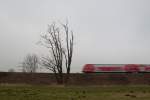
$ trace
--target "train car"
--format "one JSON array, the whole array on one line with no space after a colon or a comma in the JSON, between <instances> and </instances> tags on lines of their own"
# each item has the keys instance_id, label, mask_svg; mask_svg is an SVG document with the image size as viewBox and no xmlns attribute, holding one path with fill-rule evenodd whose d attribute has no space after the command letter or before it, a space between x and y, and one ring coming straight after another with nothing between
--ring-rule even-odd
<instances>
[{"instance_id":1,"label":"train car","mask_svg":"<svg viewBox=\"0 0 150 100\"><path fill-rule=\"evenodd\" d=\"M150 65L146 64L87 64L83 67L82 72L87 73L91 73L106 72L128 72L132 73L145 72L150 72Z\"/></svg>"}]
</instances>

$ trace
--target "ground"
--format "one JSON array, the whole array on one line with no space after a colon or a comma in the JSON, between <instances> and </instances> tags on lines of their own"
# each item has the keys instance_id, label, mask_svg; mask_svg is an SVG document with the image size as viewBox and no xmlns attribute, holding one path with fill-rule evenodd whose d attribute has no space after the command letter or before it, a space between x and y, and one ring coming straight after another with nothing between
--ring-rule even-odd
<instances>
[{"instance_id":1,"label":"ground","mask_svg":"<svg viewBox=\"0 0 150 100\"><path fill-rule=\"evenodd\" d=\"M0 85L0 100L150 100L150 86L146 85L147 86L142 85L138 85L134 86L133 85L123 86L46 86L40 85L40 86L22 85L12 85L2 84L4 85Z\"/></svg>"}]
</instances>

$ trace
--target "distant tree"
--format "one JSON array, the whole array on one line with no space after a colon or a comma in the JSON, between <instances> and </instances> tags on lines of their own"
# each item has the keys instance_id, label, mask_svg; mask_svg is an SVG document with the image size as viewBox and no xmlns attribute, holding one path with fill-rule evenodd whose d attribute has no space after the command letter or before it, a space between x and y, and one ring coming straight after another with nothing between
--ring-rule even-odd
<instances>
[{"instance_id":1,"label":"distant tree","mask_svg":"<svg viewBox=\"0 0 150 100\"><path fill-rule=\"evenodd\" d=\"M8 69L8 72L14 72L16 71L12 68Z\"/></svg>"},{"instance_id":2,"label":"distant tree","mask_svg":"<svg viewBox=\"0 0 150 100\"><path fill-rule=\"evenodd\" d=\"M42 65L53 72L56 78L58 84L63 84L65 82L66 84L68 80L70 75L71 66L73 50L73 32L69 30L68 23L64 24L59 24L59 26L54 23L52 23L48 28L48 32L43 34L41 36L43 40L42 43L49 51L50 55L46 56L47 57L42 57ZM65 77L63 73L67 73L65 75ZM62 66L64 65L65 67Z\"/></svg>"},{"instance_id":3,"label":"distant tree","mask_svg":"<svg viewBox=\"0 0 150 100\"><path fill-rule=\"evenodd\" d=\"M21 66L22 68L22 72L36 73L34 72L36 72L38 68L39 60L38 56L35 54L30 54L26 55L26 56L21 64L20 68Z\"/></svg>"}]
</instances>

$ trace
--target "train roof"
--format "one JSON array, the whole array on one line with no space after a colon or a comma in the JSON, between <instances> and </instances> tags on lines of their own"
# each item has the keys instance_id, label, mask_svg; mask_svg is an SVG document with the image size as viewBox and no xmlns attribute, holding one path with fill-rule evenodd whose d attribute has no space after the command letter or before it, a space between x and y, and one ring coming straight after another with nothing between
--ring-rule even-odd
<instances>
[{"instance_id":1,"label":"train roof","mask_svg":"<svg viewBox=\"0 0 150 100\"><path fill-rule=\"evenodd\" d=\"M101 66L117 66L130 65L141 65L142 66L143 65L150 66L150 64L85 64L88 65Z\"/></svg>"}]
</instances>

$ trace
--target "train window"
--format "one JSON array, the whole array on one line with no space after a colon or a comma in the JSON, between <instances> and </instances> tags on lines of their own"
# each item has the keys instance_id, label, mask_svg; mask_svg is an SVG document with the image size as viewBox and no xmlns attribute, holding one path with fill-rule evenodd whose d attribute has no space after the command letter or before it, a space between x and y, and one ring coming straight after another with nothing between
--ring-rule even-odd
<instances>
[{"instance_id":1,"label":"train window","mask_svg":"<svg viewBox=\"0 0 150 100\"><path fill-rule=\"evenodd\" d=\"M121 67L125 65L122 64L94 64L95 67Z\"/></svg>"}]
</instances>

